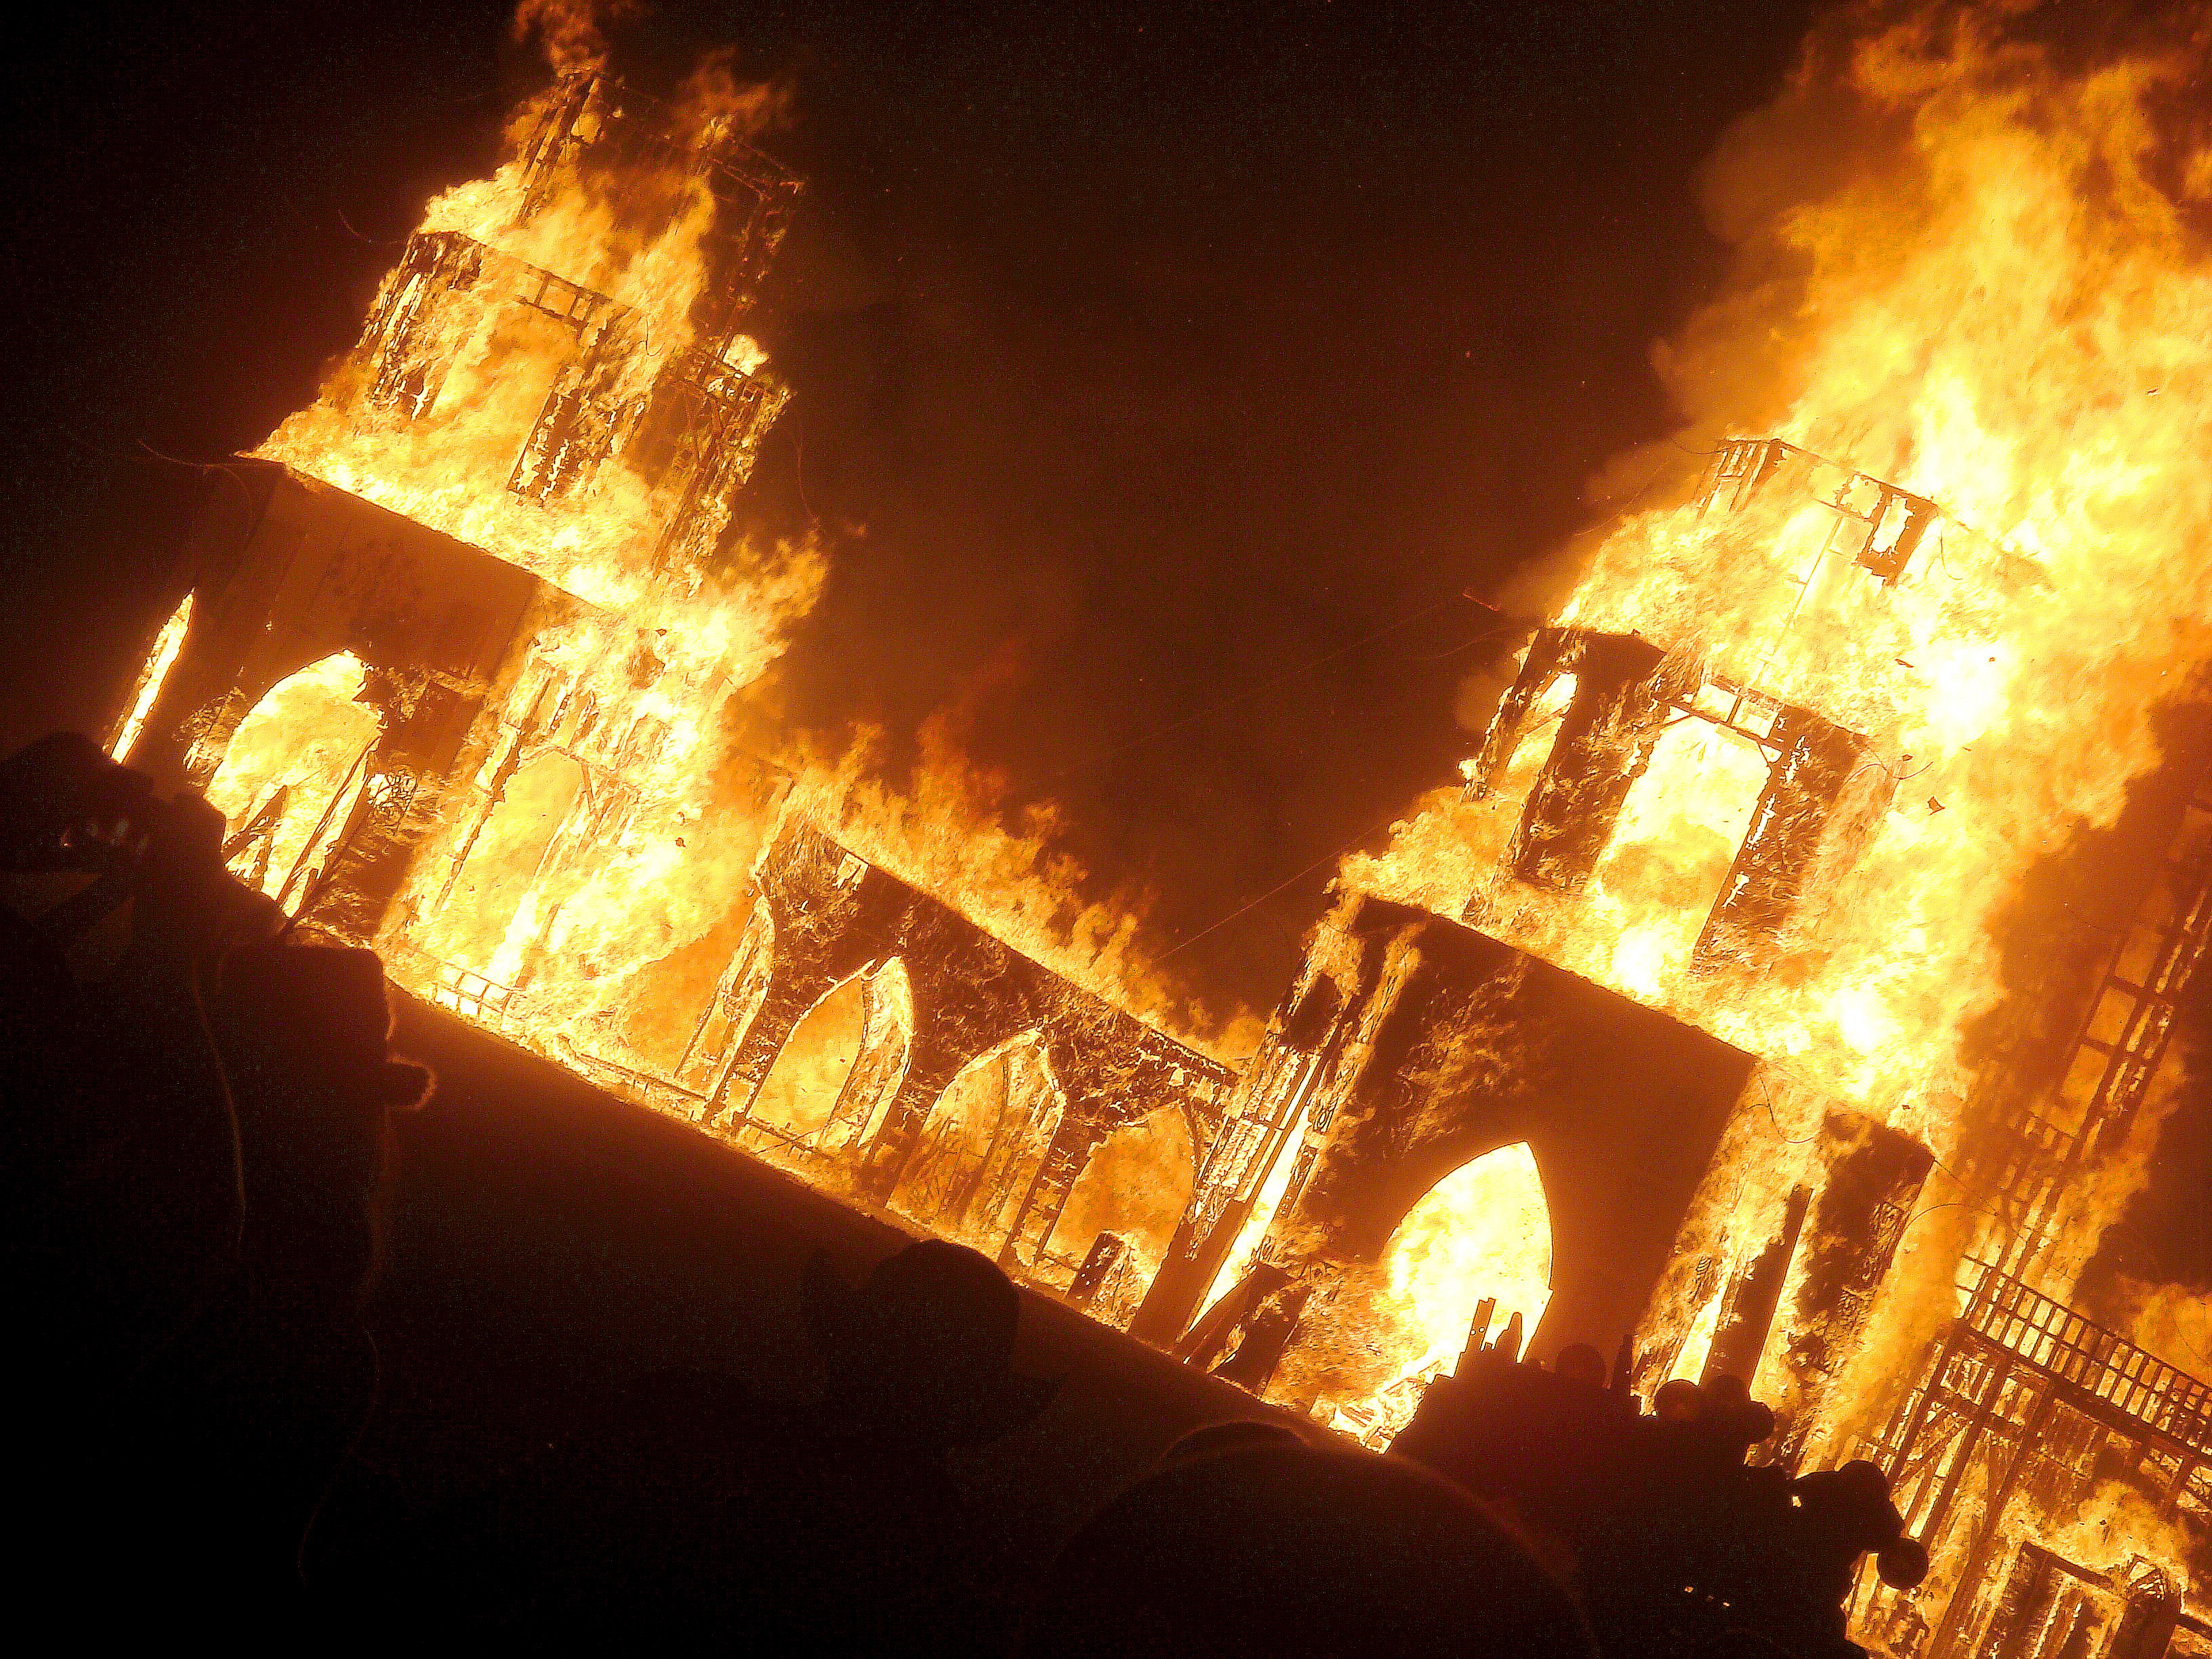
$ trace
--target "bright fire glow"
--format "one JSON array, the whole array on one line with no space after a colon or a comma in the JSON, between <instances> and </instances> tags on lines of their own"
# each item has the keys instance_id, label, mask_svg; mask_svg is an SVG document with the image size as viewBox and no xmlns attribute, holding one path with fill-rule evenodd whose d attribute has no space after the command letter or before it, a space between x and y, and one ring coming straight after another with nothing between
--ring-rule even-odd
<instances>
[{"instance_id":1,"label":"bright fire glow","mask_svg":"<svg viewBox=\"0 0 2212 1659\"><path fill-rule=\"evenodd\" d=\"M136 684L127 712L109 745L109 753L119 758L127 755L141 732L182 649L192 612L193 595L188 592L162 626Z\"/></svg>"},{"instance_id":2,"label":"bright fire glow","mask_svg":"<svg viewBox=\"0 0 2212 1659\"><path fill-rule=\"evenodd\" d=\"M1522 1315L1524 1331L1534 1332L1550 1299L1552 1245L1548 1209L1539 1172L1528 1146L1520 1143L1474 1158L1439 1182L1413 1207L1393 1236L1385 1253L1392 1292L1409 1307L1413 1325L1426 1341L1426 1349L1412 1370L1455 1363L1468 1339L1469 1326L1480 1301L1492 1297L1498 1305L1493 1334L1515 1311Z\"/></svg>"},{"instance_id":3,"label":"bright fire glow","mask_svg":"<svg viewBox=\"0 0 2212 1659\"><path fill-rule=\"evenodd\" d=\"M1586 880L1507 868L1555 728L1542 708L1485 791L1439 790L1419 804L1382 854L1348 860L1346 884L1450 915L1736 1044L1764 1063L1759 1105L1709 1192L1780 1194L1804 1178L1824 1112L1841 1104L1918 1139L1948 1171L1960 1158L1978 1059L1968 1041L1993 1012L2045 991L2005 939L2031 875L2084 832L2112 824L2132 783L2161 766L2160 708L2198 693L2212 634L2212 271L2203 229L2212 149L2179 112L2200 106L2203 15L2068 57L2046 45L2043 9L1961 5L1848 13L1823 28L1778 106L1739 124L1706 180L1714 222L1743 246L1742 279L1660 359L1694 425L1675 447L1711 459L1654 497L1650 488L1563 573L1540 573L1548 622L1656 645L1680 702L1648 752L1629 736L1596 759L1644 767ZM1729 934L1702 961L1694 947L1767 770L1752 740L1786 704L1863 740L1844 811L1765 940L1740 956ZM1982 1212L1937 1201L1911 1216L1897 1273L1869 1318L1865 1363L1838 1382L1821 1434L1864 1431L1888 1407L1954 1304L1950 1281ZM2132 1184L2126 1169L2101 1174L2064 1212L2051 1294L2062 1297ZM1686 1370L1712 1340L1718 1289L1765 1240L1739 1237L1668 1352ZM1774 437L1793 447L1765 482L1727 473L1729 442ZM1778 1328L1768 1354L1820 1336ZM1816 1433L1811 1456L1845 1455Z\"/></svg>"},{"instance_id":4,"label":"bright fire glow","mask_svg":"<svg viewBox=\"0 0 2212 1659\"><path fill-rule=\"evenodd\" d=\"M233 857L232 866L268 892L297 901L306 890L310 868L342 830L353 799L361 787L364 757L382 735L376 713L360 701L364 667L350 653L338 653L277 683L240 723L224 762L205 792L207 799L224 813L234 834L260 824L267 827Z\"/></svg>"},{"instance_id":5,"label":"bright fire glow","mask_svg":"<svg viewBox=\"0 0 2212 1659\"><path fill-rule=\"evenodd\" d=\"M1407 1213L1386 1246L1387 1292L1383 1304L1400 1328L1400 1346L1409 1353L1391 1379L1360 1404L1337 1413L1337 1425L1375 1444L1387 1444L1419 1404L1420 1385L1456 1364L1468 1343L1473 1318L1486 1297L1496 1303L1490 1334L1494 1339L1516 1311L1522 1315L1523 1334L1534 1333L1551 1297L1552 1244L1548 1206L1530 1148L1519 1143L1474 1158L1436 1184Z\"/></svg>"}]
</instances>

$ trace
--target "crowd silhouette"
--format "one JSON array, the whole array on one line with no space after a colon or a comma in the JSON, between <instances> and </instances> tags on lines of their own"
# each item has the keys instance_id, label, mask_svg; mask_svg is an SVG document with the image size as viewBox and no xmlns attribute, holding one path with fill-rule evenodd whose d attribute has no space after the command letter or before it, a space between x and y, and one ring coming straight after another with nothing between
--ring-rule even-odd
<instances>
[{"instance_id":1,"label":"crowd silhouette","mask_svg":"<svg viewBox=\"0 0 2212 1659\"><path fill-rule=\"evenodd\" d=\"M1572 1346L1547 1367L1520 1359L1518 1321L1433 1384L1388 1456L1255 1406L1184 1434L1063 1541L1044 1574L956 1478L960 1453L1008 1437L1049 1411L1060 1382L1016 1367L1021 1294L987 1257L941 1241L911 1243L851 1283L818 1254L792 1290L823 1370L817 1397L793 1405L720 1373L673 1370L629 1378L475 1502L373 1620L360 1605L360 1576L318 1569L318 1512L377 1405L378 1358L363 1309L382 1255L392 1119L426 1099L428 1072L390 1052L391 1009L375 957L307 937L225 868L222 819L190 793L167 799L81 737L54 736L0 763L0 1019L11 1085L5 1162L21 1510L31 1521L18 1569L94 1638L205 1630L234 1640L329 1638L425 1620L450 1639L801 1652L1087 1654L1850 1655L1842 1605L1869 1552L1889 1583L1913 1584L1927 1568L1870 1464L1798 1474L1749 1459L1775 1424L1740 1382L1668 1382L1644 1411L1620 1362Z\"/></svg>"}]
</instances>

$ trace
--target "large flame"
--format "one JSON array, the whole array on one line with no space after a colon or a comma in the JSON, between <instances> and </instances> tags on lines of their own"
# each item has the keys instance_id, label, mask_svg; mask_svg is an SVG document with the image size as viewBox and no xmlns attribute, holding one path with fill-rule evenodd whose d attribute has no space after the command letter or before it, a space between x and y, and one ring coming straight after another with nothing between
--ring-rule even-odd
<instances>
[{"instance_id":1,"label":"large flame","mask_svg":"<svg viewBox=\"0 0 2212 1659\"><path fill-rule=\"evenodd\" d=\"M775 659L824 581L827 552L813 538L772 545L749 533L733 497L785 392L745 324L797 183L750 147L781 108L778 88L739 86L713 58L660 109L607 81L597 12L577 0L530 0L515 20L546 49L555 83L514 112L497 171L436 197L376 301L361 344L258 453L521 568L543 581L526 649L491 688L459 777L441 795L380 943L399 981L595 1078L716 1127L821 1185L849 1189L853 1150L874 1129L835 1115L857 1073L904 1057L867 1047L878 1010L860 977L833 988L802 1022L750 1101L713 1093L756 1002L733 1014L726 994L755 939L752 880L758 855L792 813L935 896L1030 958L1179 1036L1198 1013L1132 946L1149 895L1100 883L1053 848L1064 838L1050 808L1020 805L1007 779L969 760L960 706L927 721L899 787L884 785L884 734L864 728L835 748L780 731L744 697ZM946 1091L893 1208L995 1250L1060 1121L1060 1085L1027 1048L980 1063ZM1106 1140L1049 1244L1060 1253L1117 1229L1131 1255L1116 1285L1139 1287L1165 1249L1192 1178L1192 1133L1181 1117L1132 1125ZM216 780L222 804L241 823L311 749L316 787L294 787L280 836L240 852L240 867L299 867L295 817L321 826L360 744L287 690L238 730ZM706 430L663 420L673 383L697 410L703 386L719 423ZM1218 1054L1252 1045L1251 1024L1183 1039ZM973 1147L985 1127L1020 1120L1023 1133Z\"/></svg>"},{"instance_id":2,"label":"large flame","mask_svg":"<svg viewBox=\"0 0 2212 1659\"><path fill-rule=\"evenodd\" d=\"M1942 1157L1953 1152L1968 1069L1962 1034L2003 997L1997 931L2027 872L2084 828L2112 823L2131 781L2160 763L2154 714L2212 646L2212 473L2206 469L2212 270L2191 216L2212 179L2212 149L2178 154L2154 116L2200 72L2181 45L2071 72L2003 33L2004 12L1968 7L1818 46L1771 125L1847 96L1865 154L1845 183L1736 228L1767 287L1739 292L1695 322L1670 360L1686 398L1702 400L1731 361L1777 357L1771 386L1704 417L1717 437L1771 433L1837 464L1729 514L1683 501L1631 514L1586 550L1557 621L1652 639L1705 672L1814 710L1865 736L1888 802L1868 853L1761 975L1693 972L1685 946L1758 785L1742 742L1717 727L1665 736L1585 896L1558 898L1496 873L1549 738L1541 710L1486 799L1440 790L1379 857L1352 860L1351 883L1455 913L1513 942L1705 1027L1922 1138ZM1855 473L1888 481L1945 509L1902 574L1888 583L1833 550L1838 500ZM1766 127L1752 122L1721 160L1747 173Z\"/></svg>"},{"instance_id":3,"label":"large flame","mask_svg":"<svg viewBox=\"0 0 2212 1659\"><path fill-rule=\"evenodd\" d=\"M2202 122L2208 15L2192 6L2077 43L2055 8L1964 4L1854 9L1816 34L1783 99L1731 132L1707 178L1716 225L1741 246L1738 281L1659 357L1692 425L1675 447L1632 461L1641 500L1528 588L1554 623L1653 642L1696 702L1661 738L1587 884L1565 894L1513 877L1503 866L1571 685L1556 686L1480 791L1440 790L1420 803L1382 854L1349 860L1346 883L1449 914L1739 1045L1765 1062L1755 1129L1734 1146L1733 1192L1781 1193L1801 1176L1827 1103L1840 1101L1920 1140L1947 1170L1961 1152L1979 1019L2042 987L2006 966L2005 932L2038 866L2118 817L2131 785L2161 766L2160 708L2201 691L2200 666L2212 658L2212 264L2204 235L2212 156ZM1858 794L1869 821L1758 964L1695 960L1692 949L1765 771L1741 732L1779 704L1797 705L1865 739ZM1827 1407L1837 1425L1885 1409L1957 1306L1951 1281L1979 1218L1953 1204L1915 1212L1859 1367ZM2047 1288L2063 1297L2139 1173L2124 1158L2075 1194ZM2144 1290L2145 1335L2201 1370L2202 1324ZM1740 1265L1765 1242L1738 1200L1712 1226L1723 1266ZM1754 489L1729 471L1765 437L1788 445L1776 483ZM1930 505L1899 570L1886 558L1905 513ZM1711 1297L1679 1354L1690 1367L1712 1337ZM2050 1109L2066 1131L2083 1108L2070 1091ZM2136 1548L2163 1531L2128 1510Z\"/></svg>"},{"instance_id":4,"label":"large flame","mask_svg":"<svg viewBox=\"0 0 2212 1659\"><path fill-rule=\"evenodd\" d=\"M1493 1338L1518 1313L1524 1333L1534 1332L1549 1301L1553 1246L1547 1200L1533 1155L1526 1144L1504 1147L1468 1161L1431 1188L1407 1214L1382 1253L1389 1281L1380 1310L1395 1326L1396 1371L1367 1398L1332 1413L1335 1425L1383 1446L1410 1418L1427 1380L1454 1367L1468 1345L1472 1323L1481 1302L1493 1303Z\"/></svg>"}]
</instances>

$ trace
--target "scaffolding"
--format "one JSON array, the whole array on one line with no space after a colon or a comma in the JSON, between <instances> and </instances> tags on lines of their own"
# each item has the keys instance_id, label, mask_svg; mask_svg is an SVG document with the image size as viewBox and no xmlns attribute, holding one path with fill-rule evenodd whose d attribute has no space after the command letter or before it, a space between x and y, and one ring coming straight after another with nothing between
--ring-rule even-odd
<instances>
[{"instance_id":1,"label":"scaffolding","mask_svg":"<svg viewBox=\"0 0 2212 1659\"><path fill-rule=\"evenodd\" d=\"M2025 1274L2044 1261L2056 1237L2060 1206L2078 1172L2124 1143L2168 1048L2180 1000L2212 940L2212 798L2201 790L2185 805L2144 898L2106 945L2094 994L2076 1028L2051 1109L2075 1121L2069 1126L2036 1111L2020 1111L2002 1141L2013 1164L1991 1187L2012 1236L2006 1266Z\"/></svg>"},{"instance_id":2,"label":"scaffolding","mask_svg":"<svg viewBox=\"0 0 2212 1659\"><path fill-rule=\"evenodd\" d=\"M1992 1076L1984 1101L1989 1125L1965 1171L1966 1189L1990 1216L1984 1252L1962 1268L1963 1307L1917 1382L1863 1451L1889 1471L1906 1524L1929 1546L1951 1591L1933 1630L1922 1624L1912 1597L1863 1587L1865 1628L1926 1659L2021 1652L2033 1630L2068 1628L2066 1653L2123 1652L2118 1633L2104 1648L2083 1585L2099 1576L2072 1562L2042 1571L2031 1551L2048 1556L2007 1514L2018 1503L2045 1517L2063 1516L2100 1482L2126 1481L2163 1520L2182 1507L2212 1513L2212 1389L2031 1283L2049 1270L2068 1194L2126 1140L2167 1051L2179 1006L2212 937L2212 781L2203 776L2178 807L2139 900L2099 945L2082 1010L2054 1059L2025 1057ZM2020 1087L2020 1069L2047 1064L2049 1087ZM1998 1553L2011 1542L2012 1565L2000 1578Z\"/></svg>"},{"instance_id":3,"label":"scaffolding","mask_svg":"<svg viewBox=\"0 0 2212 1659\"><path fill-rule=\"evenodd\" d=\"M2118 1471L2145 1493L2162 1520L2183 1505L2212 1513L2212 1389L1986 1261L1970 1261L1961 1288L1967 1300L1921 1381L1893 1418L1889 1431L1864 1449L1891 1472L1896 1501L1910 1531L1926 1543L1953 1590L1937 1625L1928 1633L1911 1596L1865 1584L1859 1614L1867 1628L1930 1659L1983 1651L1972 1644L1995 1617L1990 1569L2006 1534L2008 1506L2024 1498L2042 1516L2063 1516ZM1917 1626L1926 1647L1905 1634Z\"/></svg>"}]
</instances>

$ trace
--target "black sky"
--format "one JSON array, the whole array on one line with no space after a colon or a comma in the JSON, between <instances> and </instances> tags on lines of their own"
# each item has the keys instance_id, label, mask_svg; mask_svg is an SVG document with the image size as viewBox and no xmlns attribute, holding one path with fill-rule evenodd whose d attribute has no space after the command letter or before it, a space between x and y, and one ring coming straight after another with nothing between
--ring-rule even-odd
<instances>
[{"instance_id":1,"label":"black sky","mask_svg":"<svg viewBox=\"0 0 2212 1659\"><path fill-rule=\"evenodd\" d=\"M739 72L793 85L794 118L769 145L811 181L771 294L769 343L797 393L762 465L757 510L775 526L818 515L837 552L830 586L767 696L775 717L831 737L862 720L902 736L950 708L978 761L1006 777L1008 802L1062 802L1070 850L1109 882L1144 882L1161 894L1146 942L1162 951L1377 828L1464 752L1454 691L1483 660L1491 617L1465 601L1580 525L1583 481L1616 452L1670 430L1648 348L1718 282L1723 254L1698 217L1694 172L1728 122L1771 96L1808 20L1805 7L1087 4L665 6L617 30L617 67L664 86L705 46L733 44ZM501 112L532 73L495 5L76 12L35 53L19 88L6 530L12 608L3 738L95 716L167 599L175 525L198 476L185 466L251 444L313 390L429 192L488 167ZM1217 1003L1272 1001L1320 900L1324 866L1174 959Z\"/></svg>"}]
</instances>

